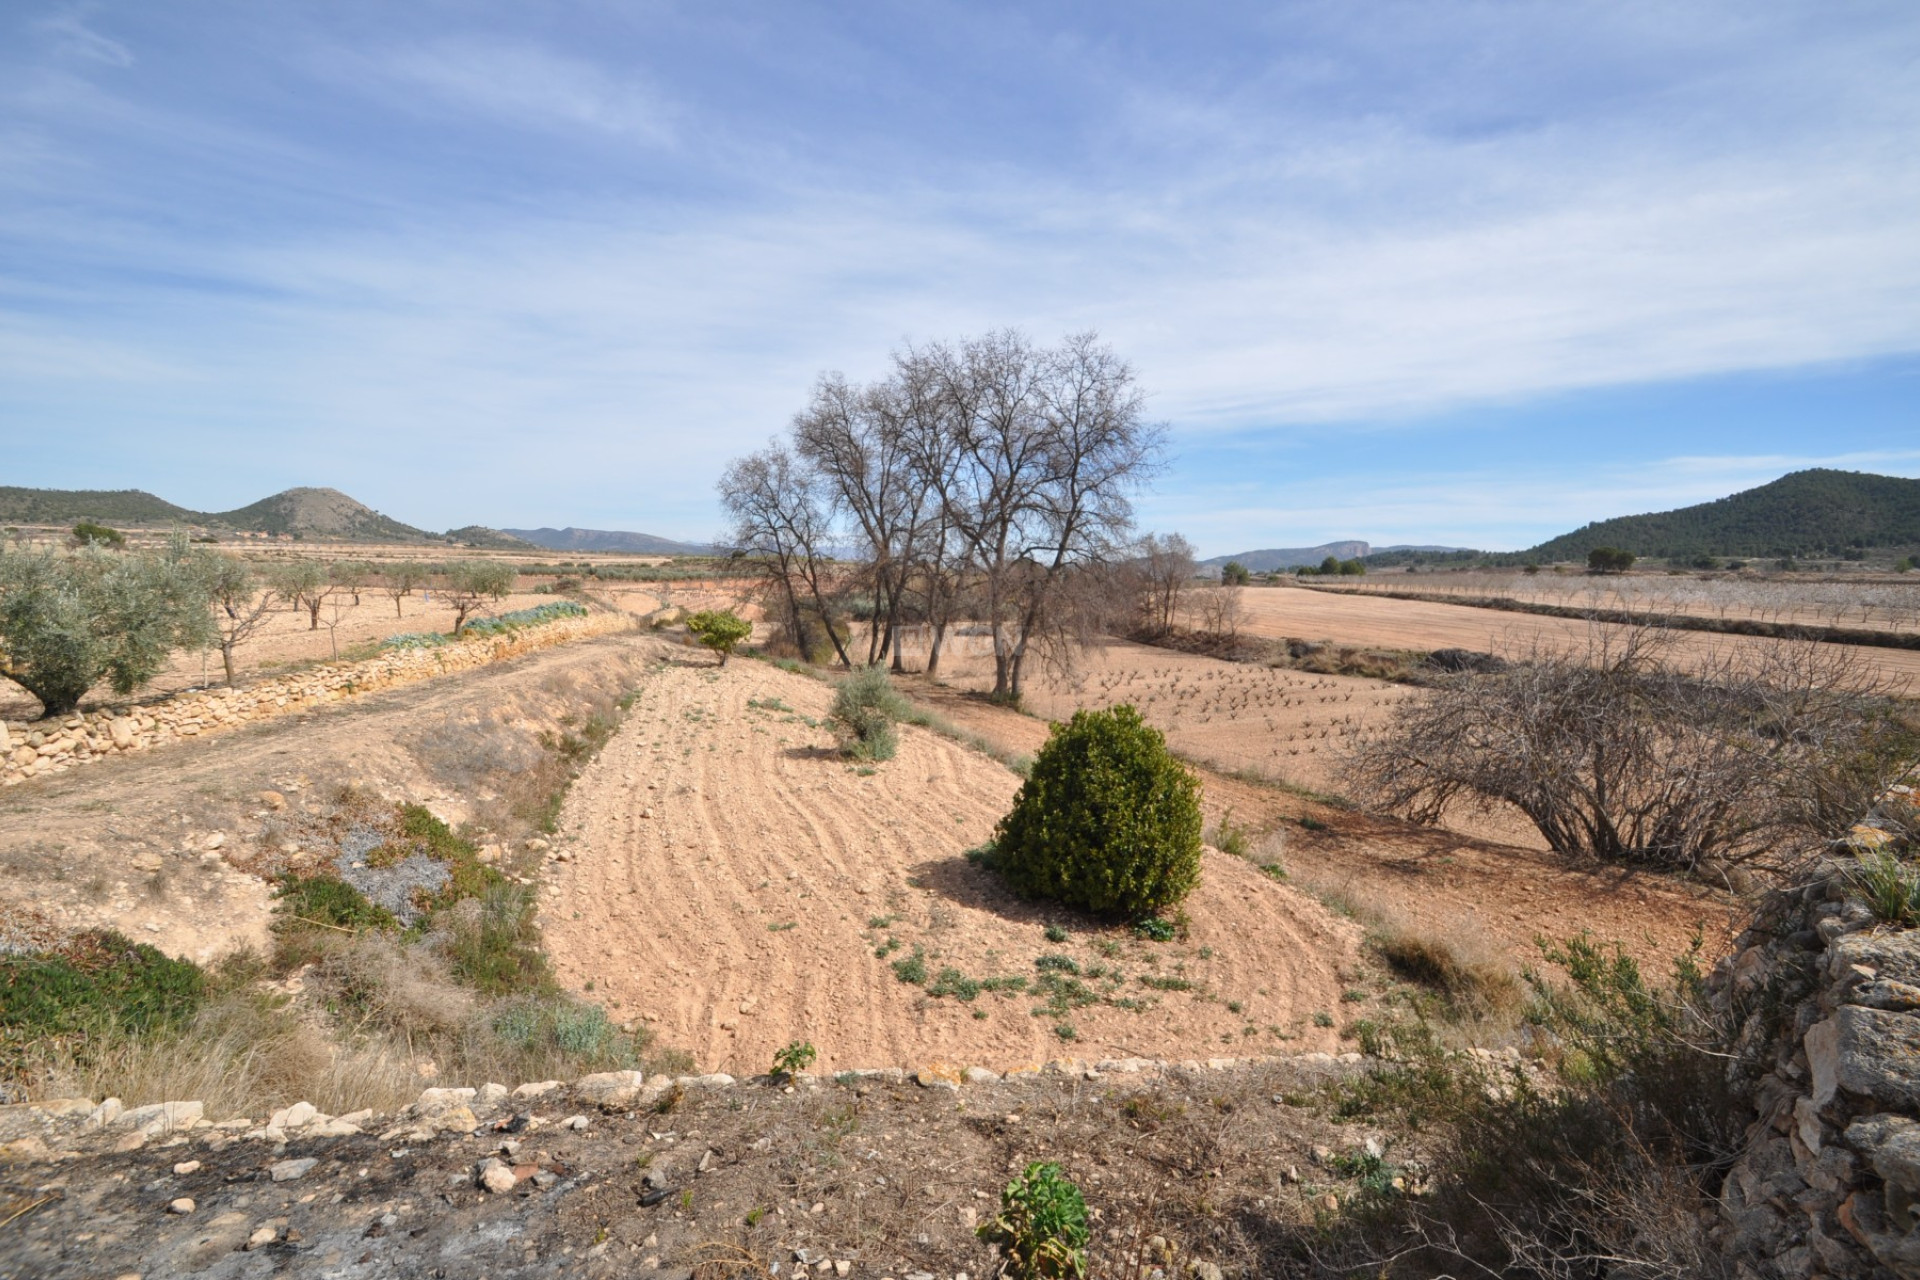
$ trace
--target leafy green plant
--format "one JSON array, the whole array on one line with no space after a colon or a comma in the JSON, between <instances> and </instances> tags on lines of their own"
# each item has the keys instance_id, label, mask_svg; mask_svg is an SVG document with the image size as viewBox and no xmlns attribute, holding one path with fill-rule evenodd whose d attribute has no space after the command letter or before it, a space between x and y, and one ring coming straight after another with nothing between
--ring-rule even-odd
<instances>
[{"instance_id":1,"label":"leafy green plant","mask_svg":"<svg viewBox=\"0 0 1920 1280\"><path fill-rule=\"evenodd\" d=\"M1851 871L1851 881L1879 921L1902 927L1912 927L1920 922L1920 870L1889 849L1862 857Z\"/></svg>"},{"instance_id":2,"label":"leafy green plant","mask_svg":"<svg viewBox=\"0 0 1920 1280\"><path fill-rule=\"evenodd\" d=\"M1172 922L1156 916L1149 916L1136 922L1133 927L1136 935L1144 939L1161 942L1173 941L1177 933L1177 926Z\"/></svg>"},{"instance_id":3,"label":"leafy green plant","mask_svg":"<svg viewBox=\"0 0 1920 1280\"><path fill-rule=\"evenodd\" d=\"M923 950L917 945L910 956L894 962L891 967L898 981L911 985L923 985L927 981L928 973Z\"/></svg>"},{"instance_id":4,"label":"leafy green plant","mask_svg":"<svg viewBox=\"0 0 1920 1280\"><path fill-rule=\"evenodd\" d=\"M204 973L190 961L169 958L150 945L134 943L115 931L101 930L77 934L56 950L0 956L0 1031L7 1040L27 1040L112 1026L135 1034L183 1023L200 1005L206 989Z\"/></svg>"},{"instance_id":5,"label":"leafy green plant","mask_svg":"<svg viewBox=\"0 0 1920 1280\"><path fill-rule=\"evenodd\" d=\"M208 587L181 545L179 554L115 554L90 545L73 552L0 550L0 675L21 685L39 699L47 716L69 713L92 687L105 678L117 694L129 694L159 673L174 650L209 647L219 639L210 614Z\"/></svg>"},{"instance_id":6,"label":"leafy green plant","mask_svg":"<svg viewBox=\"0 0 1920 1280\"><path fill-rule=\"evenodd\" d=\"M1044 930L1044 936L1048 942L1058 944L1068 942L1069 932L1061 925L1049 923Z\"/></svg>"},{"instance_id":7,"label":"leafy green plant","mask_svg":"<svg viewBox=\"0 0 1920 1280\"><path fill-rule=\"evenodd\" d=\"M883 761L893 758L898 748L896 722L908 718L912 712L912 706L894 690L884 667L875 665L858 669L840 682L829 715L847 736L845 754L857 760Z\"/></svg>"},{"instance_id":8,"label":"leafy green plant","mask_svg":"<svg viewBox=\"0 0 1920 1280\"><path fill-rule=\"evenodd\" d=\"M789 1043L774 1054L772 1074L777 1077L790 1077L808 1068L817 1058L816 1048L809 1042L796 1041Z\"/></svg>"},{"instance_id":9,"label":"leafy green plant","mask_svg":"<svg viewBox=\"0 0 1920 1280\"><path fill-rule=\"evenodd\" d=\"M1090 1233L1087 1207L1078 1186L1064 1176L1056 1162L1033 1162L1003 1190L1000 1215L978 1228L979 1237L1000 1243L1005 1253L1009 1274L1019 1280L1077 1280L1085 1274Z\"/></svg>"},{"instance_id":10,"label":"leafy green plant","mask_svg":"<svg viewBox=\"0 0 1920 1280\"><path fill-rule=\"evenodd\" d=\"M82 521L72 526L71 537L76 545L98 545L117 550L125 547L126 539L123 533L111 527L92 521Z\"/></svg>"},{"instance_id":11,"label":"leafy green plant","mask_svg":"<svg viewBox=\"0 0 1920 1280\"><path fill-rule=\"evenodd\" d=\"M1197 883L1200 871L1202 821L1197 780L1171 755L1160 732L1145 723L1135 708L1124 704L1102 711L1078 711L1066 725L1056 725L995 834L996 868L1015 892L1127 917L1150 915L1181 900Z\"/></svg>"},{"instance_id":12,"label":"leafy green plant","mask_svg":"<svg viewBox=\"0 0 1920 1280\"><path fill-rule=\"evenodd\" d=\"M740 618L730 610L703 610L688 617L686 625L689 633L702 645L716 652L723 667L737 646L751 635L752 623Z\"/></svg>"}]
</instances>

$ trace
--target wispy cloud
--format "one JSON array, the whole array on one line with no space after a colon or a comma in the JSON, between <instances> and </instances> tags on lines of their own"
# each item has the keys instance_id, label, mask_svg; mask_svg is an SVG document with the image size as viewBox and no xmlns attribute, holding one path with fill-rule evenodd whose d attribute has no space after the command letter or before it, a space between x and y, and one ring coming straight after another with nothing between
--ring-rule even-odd
<instances>
[{"instance_id":1,"label":"wispy cloud","mask_svg":"<svg viewBox=\"0 0 1920 1280\"><path fill-rule=\"evenodd\" d=\"M53 87L0 95L0 337L15 344L0 410L123 432L129 468L177 455L151 440L273 430L272 483L343 450L416 467L366 495L411 520L581 523L589 510L697 537L712 531L711 479L727 455L778 429L821 367L871 374L896 342L1017 323L1043 336L1095 326L1132 358L1193 457L1224 439L1341 425L1377 437L1433 431L1439 419L1623 386L1866 363L1920 349L1919 19L1896 8L1598 3L1269 5L1166 20L1138 12L1089 31L969 5L931 6L897 26L775 6L732 17L583 5L537 21L510 6L462 19L346 0L288 26L268 15L172 18L166 6L51 10L41 54L0 54L0 80ZM1241 529L1508 545L1591 513L1716 496L1740 467L1670 461L1724 445L1647 435L1620 469L1600 469L1545 433L1497 473L1425 469L1360 492L1271 477L1250 497L1180 468L1151 509L1213 540Z\"/></svg>"},{"instance_id":2,"label":"wispy cloud","mask_svg":"<svg viewBox=\"0 0 1920 1280\"><path fill-rule=\"evenodd\" d=\"M135 60L128 45L100 33L87 24L87 16L98 9L99 5L85 5L63 10L40 19L33 26L49 40L60 54L114 67L130 67Z\"/></svg>"},{"instance_id":3,"label":"wispy cloud","mask_svg":"<svg viewBox=\"0 0 1920 1280\"><path fill-rule=\"evenodd\" d=\"M614 72L589 59L565 55L536 45L483 38L442 39L367 54L334 49L316 60L321 66L344 74L391 103L408 100L455 113L477 112L500 122L537 130L582 129L659 145L673 140L672 113L659 93L632 72Z\"/></svg>"}]
</instances>

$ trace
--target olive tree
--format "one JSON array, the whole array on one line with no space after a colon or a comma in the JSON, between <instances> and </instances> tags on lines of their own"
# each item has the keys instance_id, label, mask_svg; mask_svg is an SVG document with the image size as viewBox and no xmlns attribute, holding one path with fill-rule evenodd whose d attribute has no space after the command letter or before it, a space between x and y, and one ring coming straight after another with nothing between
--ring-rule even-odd
<instances>
[{"instance_id":1,"label":"olive tree","mask_svg":"<svg viewBox=\"0 0 1920 1280\"><path fill-rule=\"evenodd\" d=\"M516 575L511 565L488 559L458 559L449 564L446 571L447 594L456 614L452 635L460 635L472 614L490 600L496 601L511 593Z\"/></svg>"},{"instance_id":2,"label":"olive tree","mask_svg":"<svg viewBox=\"0 0 1920 1280\"><path fill-rule=\"evenodd\" d=\"M381 590L391 598L395 605L397 618L403 617L402 600L412 594L414 590L428 582L430 576L427 567L419 562L405 561L384 566L380 574Z\"/></svg>"},{"instance_id":3,"label":"olive tree","mask_svg":"<svg viewBox=\"0 0 1920 1280\"><path fill-rule=\"evenodd\" d=\"M309 618L309 630L319 630L321 612L329 598L341 588L332 580L328 567L319 561L303 558L277 562L268 571L268 580L274 593L294 608L305 611Z\"/></svg>"},{"instance_id":4,"label":"olive tree","mask_svg":"<svg viewBox=\"0 0 1920 1280\"><path fill-rule=\"evenodd\" d=\"M203 554L197 561L198 569L208 594L216 634L214 642L221 652L226 682L230 688L236 685L235 653L238 647L261 629L272 613L275 597L273 591L260 589L253 569L243 560L233 555Z\"/></svg>"},{"instance_id":5,"label":"olive tree","mask_svg":"<svg viewBox=\"0 0 1920 1280\"><path fill-rule=\"evenodd\" d=\"M66 714L98 682L107 678L116 693L128 695L159 672L173 651L205 647L215 640L206 582L185 554L111 554L92 546L71 553L22 551L0 552L0 673L38 697L47 716Z\"/></svg>"}]
</instances>

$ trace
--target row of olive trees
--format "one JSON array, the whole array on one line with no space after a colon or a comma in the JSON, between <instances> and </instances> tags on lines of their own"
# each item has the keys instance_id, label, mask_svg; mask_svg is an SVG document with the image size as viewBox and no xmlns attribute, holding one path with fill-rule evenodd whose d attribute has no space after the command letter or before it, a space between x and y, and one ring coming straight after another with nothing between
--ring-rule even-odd
<instances>
[{"instance_id":1,"label":"row of olive trees","mask_svg":"<svg viewBox=\"0 0 1920 1280\"><path fill-rule=\"evenodd\" d=\"M33 693L49 716L69 713L89 690L104 680L123 696L155 677L175 651L219 650L228 684L237 683L236 654L282 608L302 611L317 630L329 605L331 633L349 596L358 605L362 592L377 586L394 600L398 615L403 598L434 580L428 567L410 562L374 570L357 562L282 561L261 572L244 559L194 546L178 536L162 550L123 552L88 544L73 550L0 550L0 674ZM511 566L483 560L455 560L439 576L458 634L478 608L511 592L514 576Z\"/></svg>"},{"instance_id":2,"label":"row of olive trees","mask_svg":"<svg viewBox=\"0 0 1920 1280\"><path fill-rule=\"evenodd\" d=\"M1038 346L1014 331L896 351L888 376L864 386L833 373L822 377L788 437L731 464L718 485L735 550L763 562L782 627L805 654L822 634L842 664L854 666L845 619L856 604L871 612L865 660L902 666L902 643L909 629L924 630L929 644L928 671L936 670L950 629L961 620L981 621L992 636L996 696L1017 699L1030 657L1083 639L1112 600L1109 572L1131 560L1132 497L1161 462L1163 431L1146 421L1144 397L1131 367L1092 334L1074 335L1053 347Z\"/></svg>"}]
</instances>

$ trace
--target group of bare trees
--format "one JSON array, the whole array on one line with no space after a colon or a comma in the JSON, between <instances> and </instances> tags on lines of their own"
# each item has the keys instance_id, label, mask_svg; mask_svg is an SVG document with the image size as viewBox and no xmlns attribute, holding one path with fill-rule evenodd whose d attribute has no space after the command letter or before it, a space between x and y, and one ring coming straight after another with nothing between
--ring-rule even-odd
<instances>
[{"instance_id":1,"label":"group of bare trees","mask_svg":"<svg viewBox=\"0 0 1920 1280\"><path fill-rule=\"evenodd\" d=\"M834 373L822 377L788 437L731 464L718 485L736 553L761 560L781 630L806 655L823 639L843 665L856 665L850 619L856 610L871 616L864 661L903 667L903 645L910 631L926 636L928 672L936 670L950 631L959 620L979 621L992 637L996 697L1017 699L1032 655L1056 653L1112 620L1112 570L1133 560L1131 496L1159 466L1163 432L1144 418L1144 397L1131 367L1092 334L1072 335L1055 347L1037 346L1018 332L1000 331L973 338L900 350L886 378L863 386Z\"/></svg>"}]
</instances>

